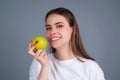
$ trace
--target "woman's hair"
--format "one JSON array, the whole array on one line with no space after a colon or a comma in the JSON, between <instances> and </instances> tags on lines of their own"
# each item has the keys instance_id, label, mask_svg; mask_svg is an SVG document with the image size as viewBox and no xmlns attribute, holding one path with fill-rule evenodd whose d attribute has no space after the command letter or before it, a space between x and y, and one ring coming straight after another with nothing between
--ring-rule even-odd
<instances>
[{"instance_id":1,"label":"woman's hair","mask_svg":"<svg viewBox=\"0 0 120 80\"><path fill-rule=\"evenodd\" d=\"M73 31L71 35L70 44L74 55L77 59L81 61L80 57L81 59L81 57L84 58L94 60L93 58L88 55L83 45L82 40L80 36L78 24L77 23L75 17L72 12L65 8L58 8L51 10L46 14L45 21L46 21L49 15L55 14L60 15L66 18L66 19L70 26L71 27L73 28ZM56 52L56 49L51 46L51 50L53 54L54 53Z\"/></svg>"}]
</instances>

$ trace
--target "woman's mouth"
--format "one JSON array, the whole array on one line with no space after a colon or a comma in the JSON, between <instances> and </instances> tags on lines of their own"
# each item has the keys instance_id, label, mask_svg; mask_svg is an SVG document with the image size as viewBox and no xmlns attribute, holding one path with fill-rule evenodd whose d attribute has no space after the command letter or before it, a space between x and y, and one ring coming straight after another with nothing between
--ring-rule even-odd
<instances>
[{"instance_id":1,"label":"woman's mouth","mask_svg":"<svg viewBox=\"0 0 120 80\"><path fill-rule=\"evenodd\" d=\"M53 41L55 41L61 39L58 37L55 38L50 39Z\"/></svg>"},{"instance_id":2,"label":"woman's mouth","mask_svg":"<svg viewBox=\"0 0 120 80\"><path fill-rule=\"evenodd\" d=\"M53 42L57 42L62 38L58 37L52 37L50 41Z\"/></svg>"}]
</instances>

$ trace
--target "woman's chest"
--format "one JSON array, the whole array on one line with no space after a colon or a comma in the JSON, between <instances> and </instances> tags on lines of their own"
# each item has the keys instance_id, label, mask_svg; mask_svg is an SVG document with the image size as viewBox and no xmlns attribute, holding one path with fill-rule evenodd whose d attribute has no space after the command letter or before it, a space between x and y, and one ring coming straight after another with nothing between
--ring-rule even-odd
<instances>
[{"instance_id":1,"label":"woman's chest","mask_svg":"<svg viewBox=\"0 0 120 80\"><path fill-rule=\"evenodd\" d=\"M86 71L84 67L84 66L73 63L72 65L66 64L68 65L64 64L60 65L56 64L51 65L49 72L49 80L88 80L87 77Z\"/></svg>"}]
</instances>

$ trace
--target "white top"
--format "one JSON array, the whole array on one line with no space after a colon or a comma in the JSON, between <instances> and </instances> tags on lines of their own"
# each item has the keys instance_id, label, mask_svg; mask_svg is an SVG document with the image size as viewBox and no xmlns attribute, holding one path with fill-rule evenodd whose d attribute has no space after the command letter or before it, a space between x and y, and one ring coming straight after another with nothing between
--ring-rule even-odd
<instances>
[{"instance_id":1,"label":"white top","mask_svg":"<svg viewBox=\"0 0 120 80\"><path fill-rule=\"evenodd\" d=\"M105 80L103 71L102 70L96 62L91 60L85 59L81 59L85 61L86 62L81 62L79 61L75 58L63 61L60 61L57 59L51 54L47 55L49 56L50 66L48 76L48 80ZM41 64L35 59L33 59L33 61L30 67L29 80L37 80L37 78L40 72L41 66Z\"/></svg>"}]
</instances>

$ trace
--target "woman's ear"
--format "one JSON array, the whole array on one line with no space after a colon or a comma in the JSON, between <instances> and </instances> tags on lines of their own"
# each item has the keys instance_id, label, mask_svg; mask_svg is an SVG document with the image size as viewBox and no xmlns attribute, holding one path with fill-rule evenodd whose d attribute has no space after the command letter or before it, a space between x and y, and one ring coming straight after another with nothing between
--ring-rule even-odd
<instances>
[{"instance_id":1,"label":"woman's ear","mask_svg":"<svg viewBox=\"0 0 120 80\"><path fill-rule=\"evenodd\" d=\"M76 33L77 29L74 25L72 28L72 35L74 36Z\"/></svg>"}]
</instances>

